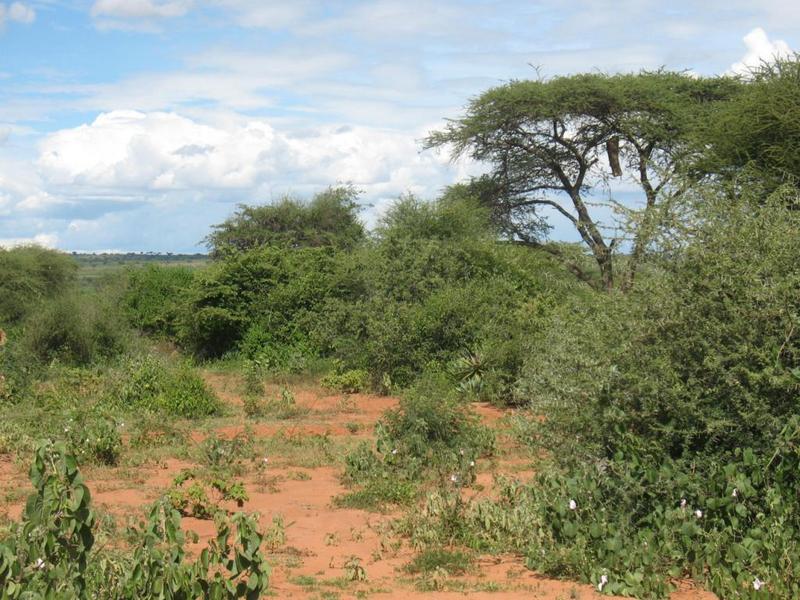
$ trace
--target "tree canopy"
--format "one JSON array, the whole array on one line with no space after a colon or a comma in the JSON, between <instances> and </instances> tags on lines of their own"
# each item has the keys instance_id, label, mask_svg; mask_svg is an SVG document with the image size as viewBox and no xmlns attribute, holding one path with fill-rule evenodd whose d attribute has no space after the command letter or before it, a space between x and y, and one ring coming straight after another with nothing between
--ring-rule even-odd
<instances>
[{"instance_id":1,"label":"tree canopy","mask_svg":"<svg viewBox=\"0 0 800 600\"><path fill-rule=\"evenodd\" d=\"M618 240L608 236L590 208L586 195L610 176L623 176L623 169L642 188L645 214L651 212L661 194L667 193L681 162L681 157L691 150L694 130L714 104L738 93L739 81L728 78L694 78L682 73L660 71L621 75L585 74L534 81L515 81L489 90L471 101L464 116L449 123L443 130L432 133L426 140L427 148L449 146L454 157L465 155L492 165L491 175L477 182L484 197L488 199L509 238L531 244L539 243L547 229L538 212L548 206L572 223L590 250L600 270L603 286L610 289L614 282L613 253ZM641 246L645 240L634 240L634 246Z\"/></svg>"},{"instance_id":2,"label":"tree canopy","mask_svg":"<svg viewBox=\"0 0 800 600\"><path fill-rule=\"evenodd\" d=\"M365 237L363 225L358 218L357 191L349 186L331 187L317 195L308 203L286 196L277 203L257 206L240 205L235 213L223 223L214 226L214 230L205 240L214 258L219 258L232 252L249 250L265 246L310 247L332 246L342 248L351 247Z\"/></svg>"}]
</instances>

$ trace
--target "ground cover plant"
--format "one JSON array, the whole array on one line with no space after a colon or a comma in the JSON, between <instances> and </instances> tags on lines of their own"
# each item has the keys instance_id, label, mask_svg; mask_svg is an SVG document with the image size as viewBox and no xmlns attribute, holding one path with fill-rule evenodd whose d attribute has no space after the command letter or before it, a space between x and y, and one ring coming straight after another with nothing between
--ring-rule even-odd
<instances>
[{"instance_id":1,"label":"ground cover plant","mask_svg":"<svg viewBox=\"0 0 800 600\"><path fill-rule=\"evenodd\" d=\"M95 547L95 515L92 509L90 492L83 482L75 459L63 445L47 441L39 445L31 470L31 480L36 490L29 498L20 523L14 525L0 545L0 586L4 598L192 598L259 598L269 584L269 570L259 550L263 539L251 518L243 514L217 520L217 538L193 561L185 561L185 539L177 512L165 504L155 504L147 521L129 531L130 548L122 551Z\"/></svg>"}]
</instances>

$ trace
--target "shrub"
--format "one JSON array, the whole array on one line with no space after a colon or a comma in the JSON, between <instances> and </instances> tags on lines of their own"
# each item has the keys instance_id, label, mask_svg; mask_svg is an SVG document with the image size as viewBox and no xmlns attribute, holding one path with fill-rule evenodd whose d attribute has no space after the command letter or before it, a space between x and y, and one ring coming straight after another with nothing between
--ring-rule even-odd
<instances>
[{"instance_id":1,"label":"shrub","mask_svg":"<svg viewBox=\"0 0 800 600\"><path fill-rule=\"evenodd\" d=\"M117 422L111 416L104 414L96 407L88 410L80 409L71 412L65 423L63 437L67 444L68 451L82 464L88 462L112 466L116 465L122 452L122 441Z\"/></svg>"},{"instance_id":2,"label":"shrub","mask_svg":"<svg viewBox=\"0 0 800 600\"><path fill-rule=\"evenodd\" d=\"M126 289L123 296L125 310L132 325L138 329L149 333L172 337L177 333L177 321L181 311L181 306L194 282L195 274L194 270L186 267L154 265L149 265L128 272Z\"/></svg>"},{"instance_id":3,"label":"shrub","mask_svg":"<svg viewBox=\"0 0 800 600\"><path fill-rule=\"evenodd\" d=\"M10 249L0 248L0 328L18 323L37 306L38 302L44 299L57 297L74 285L78 264L66 254L34 246Z\"/></svg>"},{"instance_id":4,"label":"shrub","mask_svg":"<svg viewBox=\"0 0 800 600\"><path fill-rule=\"evenodd\" d=\"M248 358L256 358L265 353L274 355L276 364L283 362L279 354L289 349L301 349L306 341L308 327L305 323L331 292L329 273L332 267L334 252L329 248L281 248L268 246L244 252L231 254L200 274L188 297L178 324L178 339L184 347L201 357L216 357L240 349L245 351Z\"/></svg>"},{"instance_id":5,"label":"shrub","mask_svg":"<svg viewBox=\"0 0 800 600\"><path fill-rule=\"evenodd\" d=\"M477 416L469 412L468 407L457 399L446 376L440 374L423 377L404 395L398 410L388 411L376 427L377 437L374 448L366 442L361 443L347 456L344 477L345 483L361 487L337 499L338 505L365 508L380 508L386 504L410 502L417 496L419 484L429 480L448 481L455 480L461 485L467 485L474 481L477 459L491 454L494 449L494 438L491 430L479 423Z\"/></svg>"},{"instance_id":6,"label":"shrub","mask_svg":"<svg viewBox=\"0 0 800 600\"><path fill-rule=\"evenodd\" d=\"M289 197L284 198L275 204L260 206L240 205L236 213L222 224L214 226L214 231L205 239L214 258L226 257L233 253L269 246L276 246L292 248L330 246L347 248L357 244L364 238L364 229L357 217L358 206L355 202L358 194L351 186L339 186L330 188L318 194L307 204Z\"/></svg>"},{"instance_id":7,"label":"shrub","mask_svg":"<svg viewBox=\"0 0 800 600\"><path fill-rule=\"evenodd\" d=\"M87 365L96 361L118 356L126 350L129 344L129 332L119 317L97 294L72 292L42 302L35 314L31 314L22 325L22 332L19 343L27 355L43 363L58 360L71 365Z\"/></svg>"},{"instance_id":8,"label":"shrub","mask_svg":"<svg viewBox=\"0 0 800 600\"><path fill-rule=\"evenodd\" d=\"M111 401L126 410L143 409L158 411L189 418L197 418L218 414L221 409L220 402L206 384L188 364L182 363L174 365L150 355L145 355L125 360L116 375L109 391Z\"/></svg>"},{"instance_id":9,"label":"shrub","mask_svg":"<svg viewBox=\"0 0 800 600\"><path fill-rule=\"evenodd\" d=\"M366 391L368 387L369 374L366 371L358 369L352 369L341 372L336 372L330 373L321 379L320 384L325 388L344 393L356 393Z\"/></svg>"},{"instance_id":10,"label":"shrub","mask_svg":"<svg viewBox=\"0 0 800 600\"><path fill-rule=\"evenodd\" d=\"M136 598L147 600L163 599L165 588L170 590L170 597L190 598L203 597L257 599L267 590L269 569L260 551L264 536L257 531L255 519L240 513L230 517L218 515L216 536L192 563L187 561L185 547L186 536L181 527L180 514L163 503L157 503L150 512L148 521L130 529L127 535L133 549L94 548L95 517L88 488L83 483L74 458L63 445L45 442L38 447L31 471L31 479L36 491L29 498L20 523L13 524L10 533L0 543L0 586L4 597L13 600L32 597L57 598L85 598L88 594L99 599Z\"/></svg>"}]
</instances>

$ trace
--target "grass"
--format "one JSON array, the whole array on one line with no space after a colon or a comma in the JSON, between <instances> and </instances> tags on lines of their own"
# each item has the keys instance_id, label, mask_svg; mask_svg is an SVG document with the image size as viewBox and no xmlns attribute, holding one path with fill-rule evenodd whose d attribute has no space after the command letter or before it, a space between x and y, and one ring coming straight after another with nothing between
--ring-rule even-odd
<instances>
[{"instance_id":1,"label":"grass","mask_svg":"<svg viewBox=\"0 0 800 600\"><path fill-rule=\"evenodd\" d=\"M413 559L404 569L409 573L414 574L435 572L439 568L451 575L465 574L473 564L473 559L471 555L462 551L433 548L424 550Z\"/></svg>"}]
</instances>

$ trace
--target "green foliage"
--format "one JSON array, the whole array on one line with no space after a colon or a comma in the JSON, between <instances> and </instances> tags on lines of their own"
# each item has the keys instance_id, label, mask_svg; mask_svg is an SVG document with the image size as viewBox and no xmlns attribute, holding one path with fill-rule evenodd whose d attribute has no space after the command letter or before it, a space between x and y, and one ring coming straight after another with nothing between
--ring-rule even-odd
<instances>
[{"instance_id":1,"label":"green foliage","mask_svg":"<svg viewBox=\"0 0 800 600\"><path fill-rule=\"evenodd\" d=\"M60 598L82 597L87 590L86 574L88 557L94 543L93 529L95 518L90 506L90 492L83 483L74 457L68 454L64 444L45 442L38 447L30 472L30 478L36 491L28 498L20 523L14 525L8 537L0 543L0 587L3 591L3 597L12 599L29 597Z\"/></svg>"},{"instance_id":2,"label":"green foliage","mask_svg":"<svg viewBox=\"0 0 800 600\"><path fill-rule=\"evenodd\" d=\"M109 300L95 293L72 291L42 301L35 314L29 315L22 324L22 331L19 341L23 352L34 360L44 363L56 360L72 365L87 365L93 362L119 356L129 347L129 331Z\"/></svg>"},{"instance_id":3,"label":"green foliage","mask_svg":"<svg viewBox=\"0 0 800 600\"><path fill-rule=\"evenodd\" d=\"M494 438L491 430L480 424L478 418L455 397L449 382L443 375L422 378L403 398L397 410L387 412L383 420L376 426L377 438L374 449L369 443L362 443L346 457L344 482L361 487L335 500L339 505L363 508L381 508L389 504L406 504L417 495L417 485L431 479L467 485L474 481L477 459L491 454L494 450Z\"/></svg>"},{"instance_id":4,"label":"green foliage","mask_svg":"<svg viewBox=\"0 0 800 600\"><path fill-rule=\"evenodd\" d=\"M151 355L144 355L124 360L116 375L109 391L109 398L115 405L127 410L145 409L153 411L158 411L189 418L198 418L220 413L220 402L207 385L187 363L180 363L175 365Z\"/></svg>"},{"instance_id":5,"label":"green foliage","mask_svg":"<svg viewBox=\"0 0 800 600\"><path fill-rule=\"evenodd\" d=\"M318 194L307 204L288 197L272 205L255 206L241 205L236 213L223 223L214 227L214 231L205 239L214 258L222 258L232 254L268 246L278 246L290 248L331 246L339 248L349 248L359 243L364 237L363 226L358 219L357 192L353 187L342 186L330 188Z\"/></svg>"},{"instance_id":6,"label":"green foliage","mask_svg":"<svg viewBox=\"0 0 800 600\"><path fill-rule=\"evenodd\" d=\"M189 290L194 282L195 270L190 267L151 265L128 271L126 290L122 298L130 323L139 330L153 334L174 337L177 332L177 321Z\"/></svg>"},{"instance_id":7,"label":"green foliage","mask_svg":"<svg viewBox=\"0 0 800 600\"><path fill-rule=\"evenodd\" d=\"M699 141L702 145L696 160L695 170L700 177L711 175L740 180L743 167L755 167L750 171L760 183L772 190L787 182L797 186L800 181L800 98L800 55L782 59L774 59L755 68L745 78L745 84L734 100L721 106L705 124Z\"/></svg>"},{"instance_id":8,"label":"green foliage","mask_svg":"<svg viewBox=\"0 0 800 600\"><path fill-rule=\"evenodd\" d=\"M179 323L178 339L183 346L200 356L216 357L240 347L249 358L257 358L265 353L269 356L279 357L278 348L301 346L307 336L305 322L330 292L329 275L333 262L333 254L329 248L284 248L267 246L246 252L231 254L199 275L189 295Z\"/></svg>"},{"instance_id":9,"label":"green foliage","mask_svg":"<svg viewBox=\"0 0 800 600\"><path fill-rule=\"evenodd\" d=\"M260 551L264 536L257 531L255 519L240 513L230 517L220 513L216 517L217 535L193 562L188 562L184 547L186 536L181 527L180 513L164 503L157 503L150 512L148 521L130 529L127 536L132 550L95 549L96 522L88 488L83 484L75 459L61 443L44 442L38 447L30 475L36 491L29 498L20 523L13 524L9 534L0 541L0 588L4 599L44 598L76 600L88 597L103 599L130 598L152 599L163 598L245 598L254 600L262 595L268 587L269 569ZM232 484L226 488L229 495L235 496L239 493Z\"/></svg>"},{"instance_id":10,"label":"green foliage","mask_svg":"<svg viewBox=\"0 0 800 600\"><path fill-rule=\"evenodd\" d=\"M665 461L639 462L634 455L619 454L613 460L592 463L572 459L565 470L554 464L542 464L533 480L525 486L510 480L500 486L498 498L464 502L456 493L431 495L424 510L405 524L415 544L463 544L480 551L516 551L526 553L529 567L547 575L578 579L596 586L606 577L602 592L647 598L668 596L673 580L690 576L724 598L789 598L798 594L796 566L800 548L797 532L800 524L800 506L796 494L798 459L798 422L795 418L782 432L771 454L759 459L753 449L740 450L729 462L708 461L701 463ZM767 583L759 594L752 588L755 578Z\"/></svg>"},{"instance_id":11,"label":"green foliage","mask_svg":"<svg viewBox=\"0 0 800 600\"><path fill-rule=\"evenodd\" d=\"M7 327L19 322L36 307L39 301L46 298L54 298L67 290L74 284L77 266L74 260L65 254L35 246L10 249L0 248L0 328Z\"/></svg>"},{"instance_id":12,"label":"green foliage","mask_svg":"<svg viewBox=\"0 0 800 600\"><path fill-rule=\"evenodd\" d=\"M103 562L99 575L110 579L108 598L208 598L257 600L266 592L269 584L269 567L260 550L264 538L257 528L257 519L239 512L231 517L218 513L215 519L217 535L193 562L188 562L185 547L186 536L181 529L180 513L164 503L154 505L147 522L131 529L129 536L136 540L136 548L131 558L125 560L122 573L114 577L121 570L111 561Z\"/></svg>"},{"instance_id":13,"label":"green foliage","mask_svg":"<svg viewBox=\"0 0 800 600\"><path fill-rule=\"evenodd\" d=\"M550 293L551 283L536 273L552 273L555 269L546 260L510 246L500 246L489 240L489 228L479 210L468 202L443 202L427 205L406 197L389 211L375 243L351 255L339 258L333 280L337 291L325 304L313 332L313 338L322 351L340 360L342 370L354 369L368 371L372 388L405 387L427 369L444 367L468 348L491 347L498 360L495 369L498 396L507 395L507 384L515 379L516 368L522 363L521 346L513 346L525 329L524 306L533 295ZM474 220L482 224L482 229L474 225Z\"/></svg>"},{"instance_id":14,"label":"green foliage","mask_svg":"<svg viewBox=\"0 0 800 600\"><path fill-rule=\"evenodd\" d=\"M95 407L88 409L79 409L72 411L64 422L63 438L66 442L68 451L82 464L91 463L113 466L118 464L123 446L118 424L114 418Z\"/></svg>"},{"instance_id":15,"label":"green foliage","mask_svg":"<svg viewBox=\"0 0 800 600\"><path fill-rule=\"evenodd\" d=\"M362 392L368 390L369 374L365 370L355 369L351 369L340 372L334 372L330 373L321 379L320 384L325 388L339 392L349 394Z\"/></svg>"},{"instance_id":16,"label":"green foliage","mask_svg":"<svg viewBox=\"0 0 800 600\"><path fill-rule=\"evenodd\" d=\"M220 503L231 501L241 508L249 498L242 482L233 482L225 477L217 477L210 479L206 477L201 477L195 470L184 470L174 479L173 484L166 496L170 505L184 516L190 516L200 519L211 519L219 512L225 510Z\"/></svg>"}]
</instances>

